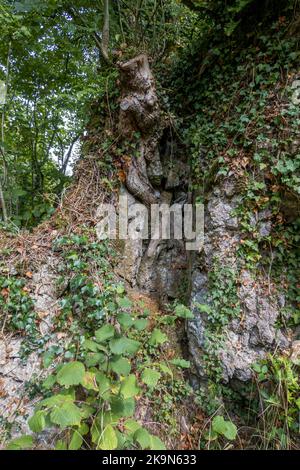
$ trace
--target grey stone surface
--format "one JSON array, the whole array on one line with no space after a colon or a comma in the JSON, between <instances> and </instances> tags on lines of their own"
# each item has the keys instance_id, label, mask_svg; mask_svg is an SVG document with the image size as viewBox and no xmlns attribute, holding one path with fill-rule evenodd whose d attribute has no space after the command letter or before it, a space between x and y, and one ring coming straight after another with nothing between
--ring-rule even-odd
<instances>
[{"instance_id":1,"label":"grey stone surface","mask_svg":"<svg viewBox=\"0 0 300 470\"><path fill-rule=\"evenodd\" d=\"M223 379L225 383L233 379L244 382L249 380L252 374L251 365L266 356L269 352L288 349L291 341L285 331L278 330L276 324L279 318L280 309L284 304L284 295L270 295L274 290L272 284L267 289L265 277L259 275L253 276L249 271L240 269L236 250L240 239L240 230L238 218L233 215L239 201L235 178L231 176L214 187L208 197L205 221L205 244L203 250L194 261L192 280L192 294L191 303L194 313L194 319L187 322L187 333L190 353L200 379L205 380L204 360L205 346L205 334L210 325L206 314L197 310L197 303L209 303L209 294L208 275L213 266L216 258L222 267L229 267L237 271L239 282L237 292L240 304L240 315L225 326L223 331L224 341L218 355L223 372ZM271 229L271 215L269 211L262 211L258 214L253 214L252 223L258 230L261 236L269 236Z\"/></svg>"}]
</instances>

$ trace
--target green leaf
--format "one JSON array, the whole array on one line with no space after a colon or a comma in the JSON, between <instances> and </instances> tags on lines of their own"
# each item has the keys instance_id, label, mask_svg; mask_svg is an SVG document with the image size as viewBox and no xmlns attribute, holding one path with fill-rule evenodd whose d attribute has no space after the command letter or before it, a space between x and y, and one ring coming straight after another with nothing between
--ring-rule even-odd
<instances>
[{"instance_id":1,"label":"green leaf","mask_svg":"<svg viewBox=\"0 0 300 470\"><path fill-rule=\"evenodd\" d=\"M95 336L97 341L99 342L103 342L110 338L114 337L115 333L115 329L112 325L108 324L104 325L99 329L95 332Z\"/></svg>"},{"instance_id":2,"label":"green leaf","mask_svg":"<svg viewBox=\"0 0 300 470\"><path fill-rule=\"evenodd\" d=\"M118 305L122 308L126 309L127 308L131 308L132 306L132 302L126 297L122 297L124 298L118 298L117 301Z\"/></svg>"},{"instance_id":3,"label":"green leaf","mask_svg":"<svg viewBox=\"0 0 300 470\"><path fill-rule=\"evenodd\" d=\"M180 318L189 319L195 318L194 317L194 316L190 309L185 306L181 304L180 304L176 306L175 311L175 315Z\"/></svg>"},{"instance_id":4,"label":"green leaf","mask_svg":"<svg viewBox=\"0 0 300 470\"><path fill-rule=\"evenodd\" d=\"M48 390L51 389L56 382L56 376L54 375L49 375L44 381L42 385L43 387L44 388Z\"/></svg>"},{"instance_id":5,"label":"green leaf","mask_svg":"<svg viewBox=\"0 0 300 470\"><path fill-rule=\"evenodd\" d=\"M83 379L81 383L85 389L90 390L98 391L98 385L97 385L95 373L88 371L86 371L84 375Z\"/></svg>"},{"instance_id":6,"label":"green leaf","mask_svg":"<svg viewBox=\"0 0 300 470\"><path fill-rule=\"evenodd\" d=\"M168 375L173 378L173 374L172 370L166 365L167 364L161 363L156 364L158 365L162 372Z\"/></svg>"},{"instance_id":7,"label":"green leaf","mask_svg":"<svg viewBox=\"0 0 300 470\"><path fill-rule=\"evenodd\" d=\"M136 353L140 346L140 342L130 339L126 337L122 337L120 338L111 340L109 344L112 353L117 355L126 354L132 355Z\"/></svg>"},{"instance_id":8,"label":"green leaf","mask_svg":"<svg viewBox=\"0 0 300 470\"><path fill-rule=\"evenodd\" d=\"M116 433L114 429L111 425L107 425L102 434L100 440L98 447L99 448L103 450L112 450L116 449L118 445L118 441Z\"/></svg>"},{"instance_id":9,"label":"green leaf","mask_svg":"<svg viewBox=\"0 0 300 470\"><path fill-rule=\"evenodd\" d=\"M154 388L157 384L160 378L161 378L161 374L155 370L147 368L143 371L141 378L143 382L151 388Z\"/></svg>"},{"instance_id":10,"label":"green leaf","mask_svg":"<svg viewBox=\"0 0 300 470\"><path fill-rule=\"evenodd\" d=\"M82 345L84 349L94 352L98 352L98 344L94 341L88 339L84 341L83 345Z\"/></svg>"},{"instance_id":11,"label":"green leaf","mask_svg":"<svg viewBox=\"0 0 300 470\"><path fill-rule=\"evenodd\" d=\"M58 406L58 407L63 405L64 404L69 402L73 403L74 399L75 398L71 395L57 394L58 395L53 395L41 401L40 404L42 406L51 407Z\"/></svg>"},{"instance_id":12,"label":"green leaf","mask_svg":"<svg viewBox=\"0 0 300 470\"><path fill-rule=\"evenodd\" d=\"M235 425L230 421L225 421L223 416L215 416L212 421L212 430L217 433L224 436L225 437L230 440L234 440L236 437L237 433L237 429Z\"/></svg>"},{"instance_id":13,"label":"green leaf","mask_svg":"<svg viewBox=\"0 0 300 470\"><path fill-rule=\"evenodd\" d=\"M99 393L102 398L107 399L110 397L111 384L109 379L102 373L101 372L97 372L96 375L96 379L99 386Z\"/></svg>"},{"instance_id":14,"label":"green leaf","mask_svg":"<svg viewBox=\"0 0 300 470\"><path fill-rule=\"evenodd\" d=\"M166 450L166 446L165 445L161 440L161 439L156 436L152 435L150 435L150 449L153 450Z\"/></svg>"},{"instance_id":15,"label":"green leaf","mask_svg":"<svg viewBox=\"0 0 300 470\"><path fill-rule=\"evenodd\" d=\"M84 365L80 362L71 362L69 363L64 365L59 371L57 375L57 382L61 385L68 387L72 385L77 385L81 383L83 379L85 373L85 369Z\"/></svg>"},{"instance_id":16,"label":"green leaf","mask_svg":"<svg viewBox=\"0 0 300 470\"><path fill-rule=\"evenodd\" d=\"M110 401L111 406L111 410L114 416L118 418L127 417L132 417L135 411L135 402L134 398L129 398L125 400L124 398L118 397L113 397Z\"/></svg>"},{"instance_id":17,"label":"green leaf","mask_svg":"<svg viewBox=\"0 0 300 470\"><path fill-rule=\"evenodd\" d=\"M38 433L44 430L45 426L46 426L45 413L44 411L37 411L28 421L28 423L29 427L32 432Z\"/></svg>"},{"instance_id":18,"label":"green leaf","mask_svg":"<svg viewBox=\"0 0 300 470\"><path fill-rule=\"evenodd\" d=\"M134 434L137 430L141 428L141 424L136 421L132 419L128 419L124 424L126 432L128 432L128 434Z\"/></svg>"},{"instance_id":19,"label":"green leaf","mask_svg":"<svg viewBox=\"0 0 300 470\"><path fill-rule=\"evenodd\" d=\"M144 318L140 318L142 319L135 320L134 324L134 328L135 328L139 331L145 330L147 328L148 324L148 320Z\"/></svg>"},{"instance_id":20,"label":"green leaf","mask_svg":"<svg viewBox=\"0 0 300 470\"><path fill-rule=\"evenodd\" d=\"M76 430L73 433L68 449L71 450L77 450L81 448L83 441L82 435Z\"/></svg>"},{"instance_id":21,"label":"green leaf","mask_svg":"<svg viewBox=\"0 0 300 470\"><path fill-rule=\"evenodd\" d=\"M135 432L134 436L134 440L140 445L141 449L149 449L151 444L151 437L149 432L145 429L141 427Z\"/></svg>"},{"instance_id":22,"label":"green leaf","mask_svg":"<svg viewBox=\"0 0 300 470\"><path fill-rule=\"evenodd\" d=\"M110 360L110 365L112 370L119 375L125 376L129 375L131 369L131 365L128 359L119 356L115 356Z\"/></svg>"},{"instance_id":23,"label":"green leaf","mask_svg":"<svg viewBox=\"0 0 300 470\"><path fill-rule=\"evenodd\" d=\"M154 346L159 345L164 343L169 340L168 339L166 335L159 329L154 329L149 340L149 344Z\"/></svg>"},{"instance_id":24,"label":"green leaf","mask_svg":"<svg viewBox=\"0 0 300 470\"><path fill-rule=\"evenodd\" d=\"M103 353L89 353L86 358L85 361L86 366L88 367L92 367L105 362L105 357Z\"/></svg>"},{"instance_id":25,"label":"green leaf","mask_svg":"<svg viewBox=\"0 0 300 470\"><path fill-rule=\"evenodd\" d=\"M57 441L55 445L55 450L67 450L67 446L66 442L60 439L60 440Z\"/></svg>"},{"instance_id":26,"label":"green leaf","mask_svg":"<svg viewBox=\"0 0 300 470\"><path fill-rule=\"evenodd\" d=\"M177 367L184 368L190 368L191 364L190 361L187 361L183 359L176 358L176 359L171 360L170 363Z\"/></svg>"},{"instance_id":27,"label":"green leaf","mask_svg":"<svg viewBox=\"0 0 300 470\"><path fill-rule=\"evenodd\" d=\"M62 428L67 428L65 427L79 425L81 420L81 410L74 403L70 402L66 402L60 407L55 407L50 414L50 418L53 423L58 425Z\"/></svg>"},{"instance_id":28,"label":"green leaf","mask_svg":"<svg viewBox=\"0 0 300 470\"><path fill-rule=\"evenodd\" d=\"M117 315L117 319L121 326L125 329L127 329L131 327L134 323L134 321L130 315L126 313L121 313Z\"/></svg>"},{"instance_id":29,"label":"green leaf","mask_svg":"<svg viewBox=\"0 0 300 470\"><path fill-rule=\"evenodd\" d=\"M9 450L23 450L32 448L33 444L33 437L30 435L26 435L19 437L9 442L6 449Z\"/></svg>"},{"instance_id":30,"label":"green leaf","mask_svg":"<svg viewBox=\"0 0 300 470\"><path fill-rule=\"evenodd\" d=\"M134 397L140 392L140 388L137 386L136 379L135 375L131 374L122 382L120 391L124 398L125 399L129 398Z\"/></svg>"}]
</instances>

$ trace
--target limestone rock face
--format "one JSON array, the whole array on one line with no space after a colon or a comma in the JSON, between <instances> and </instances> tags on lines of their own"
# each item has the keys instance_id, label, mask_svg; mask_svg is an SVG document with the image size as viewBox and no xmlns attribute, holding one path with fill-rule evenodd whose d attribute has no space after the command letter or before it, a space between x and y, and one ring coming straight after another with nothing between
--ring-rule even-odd
<instances>
[{"instance_id":1,"label":"limestone rock face","mask_svg":"<svg viewBox=\"0 0 300 470\"><path fill-rule=\"evenodd\" d=\"M218 259L218 265L222 268L226 267L236 272L237 282L236 291L240 309L239 315L231 320L222 328L223 343L215 347L215 352L222 367L223 379L225 383L233 379L244 382L252 378L251 365L260 359L264 358L269 352L288 349L290 344L288 333L280 330L276 325L284 299L276 294L270 280L266 281L264 276L254 278L248 270L239 265L239 259L237 255L237 248L241 238L238 218L233 214L239 202L238 190L233 174L213 188L207 198L205 221L205 243L202 252L196 256L193 263L191 280L192 288L191 304L194 312L194 319L187 322L187 332L190 352L200 381L207 379L203 356L206 350L205 337L211 325L206 313L199 310L198 304L210 304L212 292L210 292L209 274L214 268L214 262ZM271 229L270 214L263 212L253 219L253 224L258 225L258 229L261 235L268 235Z\"/></svg>"}]
</instances>

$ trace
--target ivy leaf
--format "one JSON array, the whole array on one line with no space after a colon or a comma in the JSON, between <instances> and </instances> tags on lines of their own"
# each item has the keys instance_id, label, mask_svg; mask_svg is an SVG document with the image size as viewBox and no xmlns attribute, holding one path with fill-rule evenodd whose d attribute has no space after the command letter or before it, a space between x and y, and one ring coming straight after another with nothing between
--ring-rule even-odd
<instances>
[{"instance_id":1,"label":"ivy leaf","mask_svg":"<svg viewBox=\"0 0 300 470\"><path fill-rule=\"evenodd\" d=\"M140 346L140 342L130 339L126 337L122 337L117 339L112 339L109 344L112 353L117 355L126 354L132 355L136 353Z\"/></svg>"},{"instance_id":2,"label":"ivy leaf","mask_svg":"<svg viewBox=\"0 0 300 470\"><path fill-rule=\"evenodd\" d=\"M111 425L107 425L102 434L100 440L98 447L99 448L103 450L112 450L116 449L118 445L118 441L116 433L114 429Z\"/></svg>"},{"instance_id":3,"label":"ivy leaf","mask_svg":"<svg viewBox=\"0 0 300 470\"><path fill-rule=\"evenodd\" d=\"M25 435L20 437L19 437L9 442L9 443L6 449L9 450L23 450L32 448L33 444L33 437L30 435Z\"/></svg>"},{"instance_id":4,"label":"ivy leaf","mask_svg":"<svg viewBox=\"0 0 300 470\"><path fill-rule=\"evenodd\" d=\"M116 356L115 356L110 360L110 365L112 370L119 375L125 376L129 375L131 369L131 365L128 359L122 357Z\"/></svg>"},{"instance_id":5,"label":"ivy leaf","mask_svg":"<svg viewBox=\"0 0 300 470\"><path fill-rule=\"evenodd\" d=\"M160 378L161 378L161 374L155 370L147 368L143 371L141 378L143 382L151 388L154 388L157 384Z\"/></svg>"},{"instance_id":6,"label":"ivy leaf","mask_svg":"<svg viewBox=\"0 0 300 470\"><path fill-rule=\"evenodd\" d=\"M140 392L140 388L137 386L136 379L135 375L131 374L122 382L120 391L124 398L125 399L129 398L134 397Z\"/></svg>"},{"instance_id":7,"label":"ivy leaf","mask_svg":"<svg viewBox=\"0 0 300 470\"><path fill-rule=\"evenodd\" d=\"M83 379L85 373L85 369L84 365L80 362L78 362L74 361L64 365L59 371L57 375L57 382L61 385L68 387L72 385L77 385L81 383Z\"/></svg>"},{"instance_id":8,"label":"ivy leaf","mask_svg":"<svg viewBox=\"0 0 300 470\"><path fill-rule=\"evenodd\" d=\"M111 338L115 335L115 329L112 325L108 324L107 324L105 325L104 325L99 329L95 332L95 336L97 341L99 342L103 342Z\"/></svg>"},{"instance_id":9,"label":"ivy leaf","mask_svg":"<svg viewBox=\"0 0 300 470\"><path fill-rule=\"evenodd\" d=\"M159 345L165 343L168 339L166 335L159 329L154 329L149 340L149 344L154 346Z\"/></svg>"},{"instance_id":10,"label":"ivy leaf","mask_svg":"<svg viewBox=\"0 0 300 470\"><path fill-rule=\"evenodd\" d=\"M81 410L74 403L70 402L66 402L60 407L55 407L50 414L50 418L53 423L59 425L62 429L71 426L79 425L81 420Z\"/></svg>"},{"instance_id":11,"label":"ivy leaf","mask_svg":"<svg viewBox=\"0 0 300 470\"><path fill-rule=\"evenodd\" d=\"M32 432L38 433L44 430L45 426L46 426L45 413L44 411L37 411L28 421L28 423L29 427Z\"/></svg>"}]
</instances>

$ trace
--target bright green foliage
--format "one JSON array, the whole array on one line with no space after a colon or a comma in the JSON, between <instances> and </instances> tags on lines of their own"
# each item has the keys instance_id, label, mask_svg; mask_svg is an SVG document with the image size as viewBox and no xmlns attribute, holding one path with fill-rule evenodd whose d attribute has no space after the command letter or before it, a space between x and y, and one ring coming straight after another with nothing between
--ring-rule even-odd
<instances>
[{"instance_id":1,"label":"bright green foliage","mask_svg":"<svg viewBox=\"0 0 300 470\"><path fill-rule=\"evenodd\" d=\"M106 450L137 447L152 449L160 449L164 447L161 441L146 430L135 435L138 430L143 430L140 424L133 425L136 399L145 392L145 386L151 391L165 372L173 374L165 363L145 364L137 356L143 344L135 339L135 335L140 335L135 323L143 319L146 314L143 310L134 311L134 305L125 295L125 288L111 283L111 276L104 270L108 259L106 250L96 244L89 244L85 238L74 236L70 239L57 240L55 249L66 249L66 269L73 269L71 297L76 296L76 302L81 301L78 293L83 291L85 308L89 309L89 298L96 299L98 309L101 302L104 315L92 317L93 321L85 324L84 334L78 337L78 346L73 349L77 352L72 356L72 345L65 356L72 360L59 364L43 383L43 388L48 396L38 403L35 413L29 420L30 429L36 434L51 426L57 426L66 433L64 439L60 438L55 445L56 449L66 448L73 450L84 448L91 438L94 448ZM85 255L94 261L96 266L103 270L102 283L107 278L107 290L102 298L99 290L85 289L90 283ZM167 337L157 328L148 334L154 339L152 347L159 348ZM49 349L45 366L50 366L56 355ZM132 323L119 321L122 314L132 319ZM90 333L92 324L98 325L94 332ZM109 311L109 323L103 316ZM147 322L142 322L143 329L147 328ZM64 300L70 301L67 296ZM94 266L92 261L89 266ZM119 326L115 327L117 321Z\"/></svg>"},{"instance_id":2,"label":"bright green foliage","mask_svg":"<svg viewBox=\"0 0 300 470\"><path fill-rule=\"evenodd\" d=\"M151 388L154 388L157 384L160 378L161 378L161 374L157 371L152 369L146 368L143 372L141 376L142 381Z\"/></svg>"},{"instance_id":3,"label":"bright green foliage","mask_svg":"<svg viewBox=\"0 0 300 470\"><path fill-rule=\"evenodd\" d=\"M82 363L78 362L71 362L61 367L57 375L57 382L61 385L68 387L72 385L77 385L81 383L83 381L85 373L85 369Z\"/></svg>"},{"instance_id":4,"label":"bright green foliage","mask_svg":"<svg viewBox=\"0 0 300 470\"><path fill-rule=\"evenodd\" d=\"M7 450L24 450L31 449L33 445L33 437L30 435L25 435L11 441L7 447Z\"/></svg>"},{"instance_id":5,"label":"bright green foliage","mask_svg":"<svg viewBox=\"0 0 300 470\"><path fill-rule=\"evenodd\" d=\"M233 440L236 438L237 434L237 429L235 425L230 421L226 421L223 416L215 416L212 421L212 430L215 434L223 436L229 440Z\"/></svg>"},{"instance_id":6,"label":"bright green foliage","mask_svg":"<svg viewBox=\"0 0 300 470\"><path fill-rule=\"evenodd\" d=\"M275 357L270 355L267 359L253 365L253 369L255 373L256 393L251 401L250 406L260 410L257 426L257 434L261 448L268 449L280 448L287 449L291 449L293 435L297 435L299 424L300 395L299 364L297 359L290 360L289 358L279 356Z\"/></svg>"},{"instance_id":7,"label":"bright green foliage","mask_svg":"<svg viewBox=\"0 0 300 470\"><path fill-rule=\"evenodd\" d=\"M157 329L154 329L149 340L149 344L155 346L165 343L168 339L165 333L164 333L159 329L155 328Z\"/></svg>"}]
</instances>

